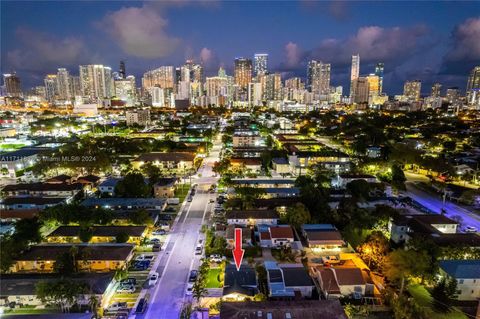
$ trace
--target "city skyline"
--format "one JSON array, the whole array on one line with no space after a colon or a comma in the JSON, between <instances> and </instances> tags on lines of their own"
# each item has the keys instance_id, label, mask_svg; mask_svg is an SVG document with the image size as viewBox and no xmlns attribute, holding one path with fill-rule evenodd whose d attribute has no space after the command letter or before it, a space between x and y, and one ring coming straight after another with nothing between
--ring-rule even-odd
<instances>
[{"instance_id":1,"label":"city skyline","mask_svg":"<svg viewBox=\"0 0 480 319\"><path fill-rule=\"evenodd\" d=\"M472 15L479 3L417 3L415 12L408 12L408 6L397 3L371 5L367 3L276 3L272 5L251 2L241 6L236 3L145 3L113 2L97 4L85 3L46 2L38 3L25 2L19 3L2 2L2 73L16 72L22 79L23 89L42 84L44 77L60 68L66 68L71 74L78 75L78 64L105 64L117 72L119 60L125 60L128 72L138 79L147 71L166 65L182 65L186 59L192 59L204 65L206 77L215 75L221 65L232 75L235 57L254 58L255 53L269 54L268 71L281 73L283 80L297 76L306 79L307 61L318 60L331 65L331 86L341 85L346 89L350 84L351 55L358 53L361 58L360 77L374 72L376 63L384 63L383 91L391 95L401 93L406 80L422 79L422 93L428 93L433 82L441 82L444 88L456 86L465 91L469 72L480 61L480 47L474 40L480 35L480 17ZM134 23L135 30L144 36L133 39L126 27L138 18L147 20L143 23ZM227 21L244 22L242 29ZM69 14L58 14L67 7L72 9ZM290 28L291 23L296 23L297 27ZM167 43L167 48L157 42ZM323 19L315 19L316 14Z\"/></svg>"}]
</instances>

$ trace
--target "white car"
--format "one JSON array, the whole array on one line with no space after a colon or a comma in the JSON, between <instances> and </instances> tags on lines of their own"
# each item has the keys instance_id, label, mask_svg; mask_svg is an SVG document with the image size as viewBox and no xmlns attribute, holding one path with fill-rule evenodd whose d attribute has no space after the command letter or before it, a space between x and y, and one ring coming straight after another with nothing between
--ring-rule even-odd
<instances>
[{"instance_id":1,"label":"white car","mask_svg":"<svg viewBox=\"0 0 480 319\"><path fill-rule=\"evenodd\" d=\"M223 255L223 257L219 255L211 255L210 258L211 261L216 263L220 263L224 260L226 259Z\"/></svg>"},{"instance_id":2,"label":"white car","mask_svg":"<svg viewBox=\"0 0 480 319\"><path fill-rule=\"evenodd\" d=\"M126 302L114 302L108 307L106 309L107 312L116 312L120 310L123 310L128 309L128 306Z\"/></svg>"},{"instance_id":3,"label":"white car","mask_svg":"<svg viewBox=\"0 0 480 319\"><path fill-rule=\"evenodd\" d=\"M155 272L151 274L149 278L149 286L155 286L158 280L159 276L160 275L156 272Z\"/></svg>"},{"instance_id":4,"label":"white car","mask_svg":"<svg viewBox=\"0 0 480 319\"><path fill-rule=\"evenodd\" d=\"M188 295L192 295L193 291L193 285L195 284L191 283L188 283L187 286L185 294Z\"/></svg>"},{"instance_id":5,"label":"white car","mask_svg":"<svg viewBox=\"0 0 480 319\"><path fill-rule=\"evenodd\" d=\"M473 226L466 226L465 228L465 232L472 233L473 233L477 232L477 228Z\"/></svg>"}]
</instances>

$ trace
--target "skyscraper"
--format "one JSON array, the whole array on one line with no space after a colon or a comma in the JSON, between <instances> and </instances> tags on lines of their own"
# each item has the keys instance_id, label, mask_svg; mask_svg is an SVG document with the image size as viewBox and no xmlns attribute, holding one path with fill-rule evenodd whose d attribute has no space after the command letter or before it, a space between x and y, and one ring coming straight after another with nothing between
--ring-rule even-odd
<instances>
[{"instance_id":1,"label":"skyscraper","mask_svg":"<svg viewBox=\"0 0 480 319\"><path fill-rule=\"evenodd\" d=\"M119 69L119 76L123 79L127 78L126 77L126 70L125 63L122 59L120 62Z\"/></svg>"},{"instance_id":2,"label":"skyscraper","mask_svg":"<svg viewBox=\"0 0 480 319\"><path fill-rule=\"evenodd\" d=\"M133 106L135 102L135 92L136 94L135 77L131 75L124 78L114 80L114 88L115 92L114 95L119 99L126 103L127 106Z\"/></svg>"},{"instance_id":3,"label":"skyscraper","mask_svg":"<svg viewBox=\"0 0 480 319\"><path fill-rule=\"evenodd\" d=\"M234 72L235 84L239 86L243 90L247 89L248 85L252 80L252 61L251 59L243 58L236 58L235 61L234 68Z\"/></svg>"},{"instance_id":4,"label":"skyscraper","mask_svg":"<svg viewBox=\"0 0 480 319\"><path fill-rule=\"evenodd\" d=\"M432 86L431 92L431 96L434 97L439 97L441 96L441 92L442 86L440 83L434 83Z\"/></svg>"},{"instance_id":5,"label":"skyscraper","mask_svg":"<svg viewBox=\"0 0 480 319\"><path fill-rule=\"evenodd\" d=\"M469 104L476 105L480 105L480 66L475 66L470 73L467 84L467 100Z\"/></svg>"},{"instance_id":6,"label":"skyscraper","mask_svg":"<svg viewBox=\"0 0 480 319\"><path fill-rule=\"evenodd\" d=\"M307 73L307 79L308 83L307 83L309 91L315 94L320 95L324 95L329 93L330 89L330 78L331 66L330 64L315 60L311 60L308 64Z\"/></svg>"},{"instance_id":7,"label":"skyscraper","mask_svg":"<svg viewBox=\"0 0 480 319\"><path fill-rule=\"evenodd\" d=\"M351 75L351 80L350 95L351 97L354 95L355 91L355 86L353 85L353 81L357 79L359 77L360 71L360 57L357 53L357 55L352 55Z\"/></svg>"},{"instance_id":8,"label":"skyscraper","mask_svg":"<svg viewBox=\"0 0 480 319\"><path fill-rule=\"evenodd\" d=\"M380 78L378 75L374 74L370 74L370 75L366 77L368 84L368 98L369 104L372 104L373 99L378 96L381 92L380 91Z\"/></svg>"},{"instance_id":9,"label":"skyscraper","mask_svg":"<svg viewBox=\"0 0 480 319\"><path fill-rule=\"evenodd\" d=\"M49 74L44 78L45 92L45 96L46 100L50 103L52 103L55 101L57 94L57 75L53 74Z\"/></svg>"},{"instance_id":10,"label":"skyscraper","mask_svg":"<svg viewBox=\"0 0 480 319\"><path fill-rule=\"evenodd\" d=\"M259 53L254 55L254 66L255 76L257 76L262 73L264 74L267 73L268 69L268 54L264 53Z\"/></svg>"},{"instance_id":11,"label":"skyscraper","mask_svg":"<svg viewBox=\"0 0 480 319\"><path fill-rule=\"evenodd\" d=\"M354 91L352 98L354 103L364 103L368 102L369 98L369 82L367 78L368 77L357 77L359 78L354 79L352 83L352 85L354 88L353 93Z\"/></svg>"},{"instance_id":12,"label":"skyscraper","mask_svg":"<svg viewBox=\"0 0 480 319\"><path fill-rule=\"evenodd\" d=\"M71 87L70 76L68 71L64 68L59 68L57 72L56 81L57 81L56 92L58 96L59 99L64 100L69 100L72 98Z\"/></svg>"},{"instance_id":13,"label":"skyscraper","mask_svg":"<svg viewBox=\"0 0 480 319\"><path fill-rule=\"evenodd\" d=\"M279 73L275 73L273 74L269 74L266 76L265 91L263 92L266 100L281 100L282 96L282 89L281 74Z\"/></svg>"},{"instance_id":14,"label":"skyscraper","mask_svg":"<svg viewBox=\"0 0 480 319\"><path fill-rule=\"evenodd\" d=\"M451 87L446 89L446 97L447 101L451 104L457 104L459 101L460 95L460 91L458 87Z\"/></svg>"},{"instance_id":15,"label":"skyscraper","mask_svg":"<svg viewBox=\"0 0 480 319\"><path fill-rule=\"evenodd\" d=\"M375 69L375 75L378 76L379 80L379 93L380 95L383 91L383 85L384 67L384 63L377 63Z\"/></svg>"},{"instance_id":16,"label":"skyscraper","mask_svg":"<svg viewBox=\"0 0 480 319\"><path fill-rule=\"evenodd\" d=\"M419 80L415 80L411 81L406 81L404 85L404 96L406 96L408 100L413 101L418 101L420 100L421 90L421 81Z\"/></svg>"},{"instance_id":17,"label":"skyscraper","mask_svg":"<svg viewBox=\"0 0 480 319\"><path fill-rule=\"evenodd\" d=\"M110 98L112 95L112 72L110 67L101 65L81 65L79 68L80 80L80 84L81 88L82 96L92 98L90 99L96 100L106 98Z\"/></svg>"},{"instance_id":18,"label":"skyscraper","mask_svg":"<svg viewBox=\"0 0 480 319\"><path fill-rule=\"evenodd\" d=\"M148 71L143 75L142 80L142 86L147 89L151 87L157 86L161 88L168 89L174 89L174 66L162 66L156 69Z\"/></svg>"},{"instance_id":19,"label":"skyscraper","mask_svg":"<svg viewBox=\"0 0 480 319\"><path fill-rule=\"evenodd\" d=\"M20 78L16 75L15 71L14 73L8 74L3 74L4 81L5 91L6 96L11 97L20 97L22 92L21 89L21 83Z\"/></svg>"}]
</instances>

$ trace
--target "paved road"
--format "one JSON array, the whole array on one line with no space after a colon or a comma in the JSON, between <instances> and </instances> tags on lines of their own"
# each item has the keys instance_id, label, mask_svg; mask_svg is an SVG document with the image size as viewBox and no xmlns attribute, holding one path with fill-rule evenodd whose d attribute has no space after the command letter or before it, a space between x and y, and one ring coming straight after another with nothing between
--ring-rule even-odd
<instances>
[{"instance_id":1,"label":"paved road","mask_svg":"<svg viewBox=\"0 0 480 319\"><path fill-rule=\"evenodd\" d=\"M214 162L218 160L221 143L217 143L214 147L209 157L204 160L205 166L199 170L201 177L195 179L194 182L199 184L198 189L190 205L186 205L174 225L162 256L155 265L157 271L161 276L159 281L154 288L149 289L150 299L148 307L145 314L136 316L136 318L174 319L178 319L180 310L183 303L190 298L185 296L185 291L190 269L198 268L200 257L193 254L199 238L203 238L203 234L200 233L202 223L210 208L209 200L215 196L202 189L213 183L217 182L219 178L213 177L212 167Z\"/></svg>"},{"instance_id":2,"label":"paved road","mask_svg":"<svg viewBox=\"0 0 480 319\"><path fill-rule=\"evenodd\" d=\"M408 182L406 183L407 191L403 193L405 193L405 195L410 197L425 207L436 213L440 213L443 205L442 199L439 195L428 192L425 191L416 187L414 183ZM466 226L473 226L480 230L480 216L470 211L447 200L444 207L446 211L446 216L455 219L454 216L461 216L461 231Z\"/></svg>"}]
</instances>

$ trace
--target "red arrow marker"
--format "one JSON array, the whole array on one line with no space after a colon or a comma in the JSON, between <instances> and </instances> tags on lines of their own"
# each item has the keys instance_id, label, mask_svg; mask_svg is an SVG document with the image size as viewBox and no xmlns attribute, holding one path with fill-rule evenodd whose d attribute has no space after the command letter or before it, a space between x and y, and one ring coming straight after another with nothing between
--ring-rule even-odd
<instances>
[{"instance_id":1,"label":"red arrow marker","mask_svg":"<svg viewBox=\"0 0 480 319\"><path fill-rule=\"evenodd\" d=\"M243 258L245 250L243 249L242 248L242 229L240 228L235 228L234 238L235 242L235 245L233 251L233 255L237 271L239 271Z\"/></svg>"}]
</instances>

